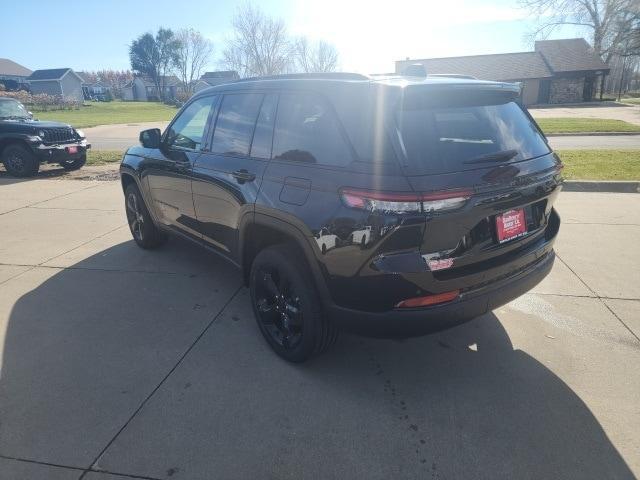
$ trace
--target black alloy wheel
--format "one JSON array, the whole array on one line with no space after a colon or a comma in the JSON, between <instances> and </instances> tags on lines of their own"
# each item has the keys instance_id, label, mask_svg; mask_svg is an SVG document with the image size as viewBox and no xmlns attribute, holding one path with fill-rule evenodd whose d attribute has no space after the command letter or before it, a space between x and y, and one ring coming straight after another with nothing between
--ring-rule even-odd
<instances>
[{"instance_id":1,"label":"black alloy wheel","mask_svg":"<svg viewBox=\"0 0 640 480\"><path fill-rule=\"evenodd\" d=\"M133 237L136 243L141 247L147 249L155 248L165 243L167 239L167 235L156 227L152 219L136 185L131 183L125 190L125 207L128 224Z\"/></svg>"},{"instance_id":2,"label":"black alloy wheel","mask_svg":"<svg viewBox=\"0 0 640 480\"><path fill-rule=\"evenodd\" d=\"M4 148L2 152L2 160L8 173L16 177L28 177L33 176L39 171L39 163L34 154L24 146L17 144L11 144Z\"/></svg>"},{"instance_id":3,"label":"black alloy wheel","mask_svg":"<svg viewBox=\"0 0 640 480\"><path fill-rule=\"evenodd\" d=\"M323 315L321 302L308 263L294 244L279 244L262 249L252 262L249 283L253 310L258 326L266 341L279 356L291 362L303 362L327 350L337 339L338 331L330 320Z\"/></svg>"},{"instance_id":4,"label":"black alloy wheel","mask_svg":"<svg viewBox=\"0 0 640 480\"><path fill-rule=\"evenodd\" d=\"M276 266L261 266L256 274L255 295L255 301L260 322L263 328L270 336L273 341L286 350L294 350L302 340L303 332L303 316L300 299L291 280L284 271Z\"/></svg>"}]
</instances>

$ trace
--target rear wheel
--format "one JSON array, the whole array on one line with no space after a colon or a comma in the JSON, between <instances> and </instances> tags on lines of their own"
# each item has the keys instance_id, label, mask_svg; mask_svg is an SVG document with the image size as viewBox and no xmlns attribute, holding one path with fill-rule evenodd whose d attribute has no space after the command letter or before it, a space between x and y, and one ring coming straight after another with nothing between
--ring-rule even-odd
<instances>
[{"instance_id":1,"label":"rear wheel","mask_svg":"<svg viewBox=\"0 0 640 480\"><path fill-rule=\"evenodd\" d=\"M11 144L4 148L2 152L2 160L8 173L16 177L27 177L34 176L39 171L39 163L36 157L29 149L22 145L18 144Z\"/></svg>"},{"instance_id":2,"label":"rear wheel","mask_svg":"<svg viewBox=\"0 0 640 480\"><path fill-rule=\"evenodd\" d=\"M272 349L281 357L292 362L303 362L327 350L337 340L338 332L328 318L323 317L320 301L314 284L310 279L309 269L306 263L291 245L277 245L262 250L256 257L251 267L250 280L250 290L253 309L260 330Z\"/></svg>"},{"instance_id":3,"label":"rear wheel","mask_svg":"<svg viewBox=\"0 0 640 480\"><path fill-rule=\"evenodd\" d=\"M126 214L130 230L134 239L139 246L146 249L150 249L155 248L163 244L167 241L167 235L156 227L152 219L136 185L131 183L125 190L125 202Z\"/></svg>"},{"instance_id":4,"label":"rear wheel","mask_svg":"<svg viewBox=\"0 0 640 480\"><path fill-rule=\"evenodd\" d=\"M80 158L72 160L67 160L60 162L60 164L65 170L70 171L77 170L84 166L86 162L86 154L85 154L80 157Z\"/></svg>"}]
</instances>

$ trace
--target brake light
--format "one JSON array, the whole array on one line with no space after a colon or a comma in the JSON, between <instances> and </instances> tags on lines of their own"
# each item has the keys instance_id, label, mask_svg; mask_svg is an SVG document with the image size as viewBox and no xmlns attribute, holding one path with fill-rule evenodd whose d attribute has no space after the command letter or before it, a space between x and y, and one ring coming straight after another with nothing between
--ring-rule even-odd
<instances>
[{"instance_id":1,"label":"brake light","mask_svg":"<svg viewBox=\"0 0 640 480\"><path fill-rule=\"evenodd\" d=\"M406 193L378 192L358 189L344 188L341 192L341 196L345 204L350 207L368 210L398 213L440 212L458 209L463 206L473 193L470 189L447 190L438 192L422 193Z\"/></svg>"},{"instance_id":2,"label":"brake light","mask_svg":"<svg viewBox=\"0 0 640 480\"><path fill-rule=\"evenodd\" d=\"M447 292L438 294L412 298L399 302L396 306L396 308L412 308L428 306L444 303L454 300L459 297L459 290Z\"/></svg>"}]
</instances>

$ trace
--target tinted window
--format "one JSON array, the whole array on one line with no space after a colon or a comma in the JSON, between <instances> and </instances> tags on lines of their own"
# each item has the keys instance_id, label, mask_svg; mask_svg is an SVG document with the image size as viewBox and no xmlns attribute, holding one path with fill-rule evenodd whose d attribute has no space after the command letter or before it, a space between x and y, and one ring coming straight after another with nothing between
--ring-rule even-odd
<instances>
[{"instance_id":1,"label":"tinted window","mask_svg":"<svg viewBox=\"0 0 640 480\"><path fill-rule=\"evenodd\" d=\"M482 162L482 157L495 154L504 154L506 160L514 161L532 158L549 153L549 148L536 127L516 103L510 102L501 104L446 107L427 107L423 108L419 105L407 105L398 112L398 124L412 169L416 170L420 173L445 173L475 168L491 164Z\"/></svg>"},{"instance_id":2,"label":"tinted window","mask_svg":"<svg viewBox=\"0 0 640 480\"><path fill-rule=\"evenodd\" d=\"M212 152L224 154L244 155L248 155L254 128L262 100L263 95L259 94L238 94L236 95L225 95L218 116L215 128L212 147Z\"/></svg>"},{"instance_id":3,"label":"tinted window","mask_svg":"<svg viewBox=\"0 0 640 480\"><path fill-rule=\"evenodd\" d=\"M270 158L272 145L274 123L277 100L277 95L270 94L265 96L256 125L251 148L251 156L261 158Z\"/></svg>"},{"instance_id":4,"label":"tinted window","mask_svg":"<svg viewBox=\"0 0 640 480\"><path fill-rule=\"evenodd\" d=\"M189 105L180 115L172 125L167 134L167 144L172 147L181 149L196 150L200 149L207 120L212 107L217 97L213 96L200 98Z\"/></svg>"},{"instance_id":5,"label":"tinted window","mask_svg":"<svg viewBox=\"0 0 640 480\"><path fill-rule=\"evenodd\" d=\"M328 104L319 97L309 94L284 94L280 96L274 136L273 158L285 160L326 165L341 166L347 165L351 160L351 153L341 134L337 121Z\"/></svg>"}]
</instances>

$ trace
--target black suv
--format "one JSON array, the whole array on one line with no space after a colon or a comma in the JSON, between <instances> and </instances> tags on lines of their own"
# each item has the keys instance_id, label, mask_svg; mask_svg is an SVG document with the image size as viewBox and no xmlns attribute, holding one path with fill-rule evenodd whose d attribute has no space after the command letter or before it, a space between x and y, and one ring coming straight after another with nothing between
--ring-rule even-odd
<instances>
[{"instance_id":1,"label":"black suv","mask_svg":"<svg viewBox=\"0 0 640 480\"><path fill-rule=\"evenodd\" d=\"M127 216L134 239L144 249L164 243L168 232L179 234L215 251L239 267L249 288L257 324L274 351L290 361L302 361L323 351L335 341L339 329L373 336L402 337L421 335L468 321L523 294L546 276L554 263L553 245L561 221L552 206L560 190L562 164L529 114L518 102L519 90L516 85L467 79L399 77L371 78L355 74L295 75L239 81L201 91L184 106L163 134L157 128L140 133L141 146L128 149L120 169Z\"/></svg>"},{"instance_id":2,"label":"black suv","mask_svg":"<svg viewBox=\"0 0 640 480\"><path fill-rule=\"evenodd\" d=\"M64 123L34 120L32 116L21 103L12 98L0 97L0 160L11 175L19 177L26 177L35 175L38 171L40 162L57 163L67 170L76 170L82 167L86 161L86 152L90 147L82 131L75 129Z\"/></svg>"}]
</instances>

